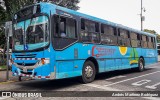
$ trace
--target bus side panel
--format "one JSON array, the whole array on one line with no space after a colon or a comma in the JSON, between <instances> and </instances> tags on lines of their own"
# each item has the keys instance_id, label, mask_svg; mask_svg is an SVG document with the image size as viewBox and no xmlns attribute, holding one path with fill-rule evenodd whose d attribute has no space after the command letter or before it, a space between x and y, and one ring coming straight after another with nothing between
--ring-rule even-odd
<instances>
[{"instance_id":1,"label":"bus side panel","mask_svg":"<svg viewBox=\"0 0 160 100\"><path fill-rule=\"evenodd\" d=\"M106 60L106 64L105 71L107 71L116 70L117 68L115 62L115 60L113 59L108 59Z\"/></svg>"},{"instance_id":2,"label":"bus side panel","mask_svg":"<svg viewBox=\"0 0 160 100\"><path fill-rule=\"evenodd\" d=\"M151 64L156 63L156 51L153 49L145 49L144 56L145 54L145 65L147 65Z\"/></svg>"},{"instance_id":3,"label":"bus side panel","mask_svg":"<svg viewBox=\"0 0 160 100\"><path fill-rule=\"evenodd\" d=\"M77 60L75 61L58 61L56 65L57 67L58 65L57 70L56 78L58 79L65 78L80 76L82 75L82 70L84 62L84 60Z\"/></svg>"},{"instance_id":4,"label":"bus side panel","mask_svg":"<svg viewBox=\"0 0 160 100\"><path fill-rule=\"evenodd\" d=\"M120 69L126 69L130 68L130 66L129 62L130 58L134 59L135 58L130 56L131 54L130 55L131 51L131 48L129 47L123 47L117 46L119 47L115 46L113 49L117 50L116 51L113 55L112 57L116 60L114 60L115 62L115 70L118 69L122 70Z\"/></svg>"},{"instance_id":5,"label":"bus side panel","mask_svg":"<svg viewBox=\"0 0 160 100\"><path fill-rule=\"evenodd\" d=\"M139 67L138 66L138 62L140 57L142 56L143 57L142 53L142 49L140 48L132 48L130 55L132 57L133 56L135 57L131 60L130 61L131 68Z\"/></svg>"},{"instance_id":6,"label":"bus side panel","mask_svg":"<svg viewBox=\"0 0 160 100\"><path fill-rule=\"evenodd\" d=\"M74 63L74 67L73 76L81 76L82 74L83 65L85 61L86 60L75 60Z\"/></svg>"},{"instance_id":7,"label":"bus side panel","mask_svg":"<svg viewBox=\"0 0 160 100\"><path fill-rule=\"evenodd\" d=\"M58 68L58 78L66 78L74 76L72 75L73 71L73 66L74 62L72 61L59 61L57 62Z\"/></svg>"},{"instance_id":8,"label":"bus side panel","mask_svg":"<svg viewBox=\"0 0 160 100\"><path fill-rule=\"evenodd\" d=\"M105 71L106 61L105 63L106 59L97 59L99 66L99 72L104 72Z\"/></svg>"},{"instance_id":9,"label":"bus side panel","mask_svg":"<svg viewBox=\"0 0 160 100\"><path fill-rule=\"evenodd\" d=\"M56 58L55 56L56 62L56 69L57 71L55 72L59 73L55 75L57 75L56 78L58 79L62 78L66 78L78 76L82 75L82 71L83 65L86 59L87 58L91 55L90 50L91 52L90 48L92 48L88 45L85 45L77 43L73 45L68 48L61 51L56 51ZM83 49L80 49L81 48Z\"/></svg>"},{"instance_id":10,"label":"bus side panel","mask_svg":"<svg viewBox=\"0 0 160 100\"><path fill-rule=\"evenodd\" d=\"M103 72L111 70L111 68L115 69L114 66L115 68L114 63L114 59L112 59L113 54L115 53L115 49L113 49L113 46L98 45L93 45L92 48L91 53L92 51L91 55L92 54L91 56L97 59L99 66L99 72Z\"/></svg>"}]
</instances>

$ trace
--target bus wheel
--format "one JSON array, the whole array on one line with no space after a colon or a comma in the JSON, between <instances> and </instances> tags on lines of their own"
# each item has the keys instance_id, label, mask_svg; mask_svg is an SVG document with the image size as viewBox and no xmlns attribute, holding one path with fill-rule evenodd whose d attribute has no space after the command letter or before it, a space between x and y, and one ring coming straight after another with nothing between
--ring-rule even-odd
<instances>
[{"instance_id":1,"label":"bus wheel","mask_svg":"<svg viewBox=\"0 0 160 100\"><path fill-rule=\"evenodd\" d=\"M95 65L90 61L86 61L84 64L82 72L82 76L81 81L84 83L88 83L92 82L95 78L96 70L95 69Z\"/></svg>"},{"instance_id":2,"label":"bus wheel","mask_svg":"<svg viewBox=\"0 0 160 100\"><path fill-rule=\"evenodd\" d=\"M139 58L138 67L139 68L137 68L139 72L140 72L144 71L145 67L144 69L144 60L141 58Z\"/></svg>"},{"instance_id":3,"label":"bus wheel","mask_svg":"<svg viewBox=\"0 0 160 100\"><path fill-rule=\"evenodd\" d=\"M22 76L19 76L18 79L20 81L22 81Z\"/></svg>"}]
</instances>

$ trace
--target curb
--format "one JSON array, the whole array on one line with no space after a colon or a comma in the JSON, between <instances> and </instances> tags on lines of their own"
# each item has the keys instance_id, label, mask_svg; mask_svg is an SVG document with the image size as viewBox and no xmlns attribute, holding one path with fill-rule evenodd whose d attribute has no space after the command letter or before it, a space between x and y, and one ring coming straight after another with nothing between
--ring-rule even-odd
<instances>
[{"instance_id":1,"label":"curb","mask_svg":"<svg viewBox=\"0 0 160 100\"><path fill-rule=\"evenodd\" d=\"M0 69L0 71L6 71L8 69Z\"/></svg>"},{"instance_id":2,"label":"curb","mask_svg":"<svg viewBox=\"0 0 160 100\"><path fill-rule=\"evenodd\" d=\"M6 71L8 70L6 69L0 69L0 71ZM11 71L11 69L10 69L7 71Z\"/></svg>"}]
</instances>

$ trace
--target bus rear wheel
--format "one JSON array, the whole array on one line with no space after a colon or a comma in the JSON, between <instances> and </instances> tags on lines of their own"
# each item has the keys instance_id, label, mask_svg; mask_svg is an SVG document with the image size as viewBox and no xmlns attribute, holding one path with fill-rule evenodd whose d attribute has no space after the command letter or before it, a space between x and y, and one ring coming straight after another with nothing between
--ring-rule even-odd
<instances>
[{"instance_id":1,"label":"bus rear wheel","mask_svg":"<svg viewBox=\"0 0 160 100\"><path fill-rule=\"evenodd\" d=\"M84 84L89 83L93 81L94 81L96 72L95 68L95 64L94 66L93 62L89 61L86 61L84 64L82 72L81 82L86 83Z\"/></svg>"},{"instance_id":2,"label":"bus rear wheel","mask_svg":"<svg viewBox=\"0 0 160 100\"><path fill-rule=\"evenodd\" d=\"M144 69L144 62L143 58L139 58L138 65L137 71L138 70L140 72L144 71L145 67Z\"/></svg>"}]
</instances>

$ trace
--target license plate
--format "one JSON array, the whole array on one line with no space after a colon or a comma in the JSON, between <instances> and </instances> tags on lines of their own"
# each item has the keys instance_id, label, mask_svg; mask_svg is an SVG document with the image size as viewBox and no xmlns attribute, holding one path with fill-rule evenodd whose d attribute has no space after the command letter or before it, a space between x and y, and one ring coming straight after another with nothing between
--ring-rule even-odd
<instances>
[{"instance_id":1,"label":"license plate","mask_svg":"<svg viewBox=\"0 0 160 100\"><path fill-rule=\"evenodd\" d=\"M27 72L27 68L25 67L23 67L23 72Z\"/></svg>"}]
</instances>

